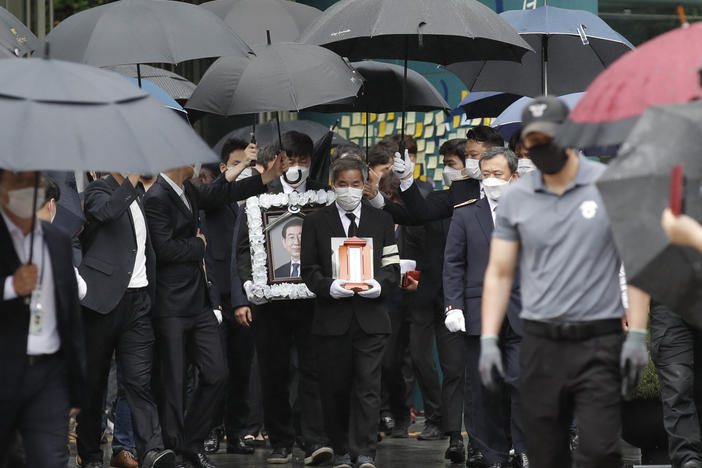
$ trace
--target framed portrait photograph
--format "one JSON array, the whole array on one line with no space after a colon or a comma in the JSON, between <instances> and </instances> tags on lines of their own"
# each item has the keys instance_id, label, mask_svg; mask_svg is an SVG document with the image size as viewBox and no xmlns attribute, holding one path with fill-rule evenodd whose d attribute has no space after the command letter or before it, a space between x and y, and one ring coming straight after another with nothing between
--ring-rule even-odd
<instances>
[{"instance_id":1,"label":"framed portrait photograph","mask_svg":"<svg viewBox=\"0 0 702 468\"><path fill-rule=\"evenodd\" d=\"M302 230L305 216L334 201L336 195L331 191L318 190L298 193L263 194L246 200L246 210L249 233L254 295L266 301L304 299L316 297L302 281L300 259Z\"/></svg>"}]
</instances>

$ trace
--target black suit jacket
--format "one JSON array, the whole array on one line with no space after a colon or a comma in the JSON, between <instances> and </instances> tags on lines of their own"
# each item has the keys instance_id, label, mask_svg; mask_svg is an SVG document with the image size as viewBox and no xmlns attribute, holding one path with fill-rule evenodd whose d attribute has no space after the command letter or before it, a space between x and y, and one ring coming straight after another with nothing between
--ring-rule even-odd
<instances>
[{"instance_id":1,"label":"black suit jacket","mask_svg":"<svg viewBox=\"0 0 702 468\"><path fill-rule=\"evenodd\" d=\"M237 246L237 263L239 275L242 284L252 279L250 249L247 221L241 221L239 228ZM283 192L283 187L279 177L275 179L266 185L267 193L279 193ZM306 185L306 190L327 190L331 187L323 183L314 180L308 179ZM242 211L242 215L246 217L245 212Z\"/></svg>"},{"instance_id":2,"label":"black suit jacket","mask_svg":"<svg viewBox=\"0 0 702 468\"><path fill-rule=\"evenodd\" d=\"M223 174L212 183L196 187L189 181L184 182L184 190L191 207L191 211L164 178L160 175L145 197L145 204L148 224L157 262L157 277L156 300L153 309L153 317L173 317L193 315L199 313L206 307L212 305L207 293L203 263L206 245L196 236L199 225L199 209L210 210L263 192L264 188L259 174L238 182L227 183Z\"/></svg>"},{"instance_id":3,"label":"black suit jacket","mask_svg":"<svg viewBox=\"0 0 702 468\"><path fill-rule=\"evenodd\" d=\"M82 303L85 307L102 314L107 314L114 310L126 291L131 278L137 251L137 247L130 205L136 200L143 212L145 225L147 217L143 211L143 200L144 190L140 183L136 189L127 179L120 185L111 175L91 183L85 190L85 213L88 220L88 225L81 237L83 248L83 257L79 270L88 287L88 291ZM153 304L155 296L156 273L155 256L147 226L145 253L149 293Z\"/></svg>"},{"instance_id":4,"label":"black suit jacket","mask_svg":"<svg viewBox=\"0 0 702 468\"><path fill-rule=\"evenodd\" d=\"M375 299L367 299L356 294L350 298L334 299L330 296L330 287L333 281L331 237L346 237L336 204L329 205L307 216L303 222L301 263L302 277L308 288L316 294L312 333L317 335L338 336L347 333L354 315L365 334L389 334L392 330L385 299L399 284L399 262L392 218L386 213L363 203L357 237L373 237L373 259L375 279L380 283L382 289L381 296ZM393 262L383 266L383 258L387 262L392 256L396 256L397 263Z\"/></svg>"},{"instance_id":5,"label":"black suit jacket","mask_svg":"<svg viewBox=\"0 0 702 468\"><path fill-rule=\"evenodd\" d=\"M488 264L490 243L494 226L488 200L484 198L476 202L456 209L452 219L447 241L444 265L444 289L445 305L462 310L465 316L467 335L481 335L481 310L484 274ZM522 335L522 324L519 315L521 311L521 299L518 277L515 277L507 311L507 317L510 325L517 334Z\"/></svg>"},{"instance_id":6,"label":"black suit jacket","mask_svg":"<svg viewBox=\"0 0 702 468\"><path fill-rule=\"evenodd\" d=\"M231 269L232 241L234 234L234 227L240 212L240 208L237 203L228 203L209 210L203 210L202 231L205 235L208 243L205 255L208 277L217 287L222 296L231 296Z\"/></svg>"},{"instance_id":7,"label":"black suit jacket","mask_svg":"<svg viewBox=\"0 0 702 468\"><path fill-rule=\"evenodd\" d=\"M58 330L63 354L67 364L71 407L81 407L82 393L85 383L85 350L82 319L78 297L76 278L73 270L71 241L68 235L61 229L42 221L44 239L50 255L54 282L55 302ZM18 393L27 364L26 356L30 313L24 297L19 297L12 300L1 299L0 306L2 313L2 326L0 332L0 400L8 401L17 397ZM4 285L6 278L14 274L21 264L4 220L0 216L0 285Z\"/></svg>"}]
</instances>

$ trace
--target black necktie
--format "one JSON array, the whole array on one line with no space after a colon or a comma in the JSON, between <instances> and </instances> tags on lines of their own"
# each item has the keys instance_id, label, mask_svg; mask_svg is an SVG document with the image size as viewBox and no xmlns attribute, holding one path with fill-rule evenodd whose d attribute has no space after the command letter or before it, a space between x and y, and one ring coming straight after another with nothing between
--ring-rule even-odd
<instances>
[{"instance_id":1,"label":"black necktie","mask_svg":"<svg viewBox=\"0 0 702 468\"><path fill-rule=\"evenodd\" d=\"M355 222L356 217L354 213L346 213L346 217L350 220L350 224L348 230L347 236L352 237L356 235L357 231L357 226Z\"/></svg>"}]
</instances>

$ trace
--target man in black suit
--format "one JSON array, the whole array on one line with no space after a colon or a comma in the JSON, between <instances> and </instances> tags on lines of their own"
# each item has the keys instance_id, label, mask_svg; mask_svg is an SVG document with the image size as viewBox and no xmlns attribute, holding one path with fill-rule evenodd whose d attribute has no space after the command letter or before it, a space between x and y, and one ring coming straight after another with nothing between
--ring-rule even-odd
<instances>
[{"instance_id":1,"label":"man in black suit","mask_svg":"<svg viewBox=\"0 0 702 468\"><path fill-rule=\"evenodd\" d=\"M519 392L519 352L523 327L519 315L521 311L521 298L518 281L514 283L507 312L508 319L503 325L500 336L505 373L505 388L489 389L481 385L478 364L480 353L481 313L483 280L487 266L495 216L501 194L509 184L518 178L516 154L507 149L495 147L484 152L480 159L485 197L468 201L455 208L448 235L444 259L443 287L446 310L445 324L449 331L464 338L465 349L462 355L465 363L466 378L471 388L471 405L463 410L472 414L471 442L484 456L484 463L491 468L500 468L508 466L528 467L523 435L521 398ZM513 465L509 465L509 451L514 447L516 456ZM507 406L507 401L511 402L511 411Z\"/></svg>"},{"instance_id":2,"label":"man in black suit","mask_svg":"<svg viewBox=\"0 0 702 468\"><path fill-rule=\"evenodd\" d=\"M0 329L0 442L0 466L4 463L14 431L18 430L23 439L27 462L30 467L66 467L68 463L67 443L69 414L76 414L82 405L85 377L85 347L76 280L73 268L70 237L62 230L43 221L32 222L35 213L34 194L36 173L0 170L0 279L3 325ZM36 200L40 203L44 202L43 185L41 181Z\"/></svg>"},{"instance_id":3,"label":"man in black suit","mask_svg":"<svg viewBox=\"0 0 702 468\"><path fill-rule=\"evenodd\" d=\"M161 394L160 416L165 445L188 457L198 467L214 467L204 453L203 442L212 426L217 400L226 382L226 365L218 329L218 319L208 296L204 266L206 240L199 228L199 209L210 209L254 195L264 190L264 184L283 172L284 164L279 160L270 171L236 182L232 173L228 171L221 175L212 183L195 187L189 180L193 175L193 166L187 166L162 173L145 197L146 214L157 263L156 301L153 308L154 326L158 353ZM187 410L184 396L186 383L185 370L187 361L195 364L199 371L199 385ZM194 356L187 355L186 349L197 350Z\"/></svg>"},{"instance_id":4,"label":"man in black suit","mask_svg":"<svg viewBox=\"0 0 702 468\"><path fill-rule=\"evenodd\" d=\"M303 299L263 303L251 294L252 278L248 230L244 224L239 230L238 255L239 272L250 302L254 304L253 315L261 377L264 414L264 423L273 449L267 458L267 462L273 464L289 463L292 459L292 449L296 439L305 453L305 465L323 464L331 458L332 450L326 445L319 391L316 352L310 331L313 315L313 300ZM313 143L309 136L291 130L282 136L282 144L290 166L285 174L269 183L267 187L268 193L286 193L328 189L327 184L308 179ZM300 375L295 406L300 408L300 428L296 432L293 420L293 407L290 396L290 385L293 380L290 371L290 361L296 348ZM293 271L289 265L290 271L283 276L288 277Z\"/></svg>"},{"instance_id":5,"label":"man in black suit","mask_svg":"<svg viewBox=\"0 0 702 468\"><path fill-rule=\"evenodd\" d=\"M336 202L308 216L304 221L302 244L302 277L308 288L316 294L312 332L319 340L320 379L325 425L335 452L334 466L338 468L352 468L352 461L357 468L375 468L377 425L380 409L381 365L386 340L391 331L391 324L384 296L399 284L399 255L394 233L394 225L390 215L361 203L363 186L368 177L367 168L364 163L352 158L343 158L334 162L331 168L332 180L337 197ZM349 237L372 238L374 277L366 282L368 288L357 293L344 287L347 281L334 279L331 241L332 237L343 238Z\"/></svg>"},{"instance_id":6,"label":"man in black suit","mask_svg":"<svg viewBox=\"0 0 702 468\"><path fill-rule=\"evenodd\" d=\"M303 221L301 217L296 217L286 222L281 233L283 246L290 256L290 260L276 269L274 273L276 279L281 278L300 278L300 272L301 237Z\"/></svg>"},{"instance_id":7,"label":"man in black suit","mask_svg":"<svg viewBox=\"0 0 702 468\"><path fill-rule=\"evenodd\" d=\"M77 450L84 467L102 467L103 452L101 446L103 408L112 356L116 351L117 361L123 380L126 397L132 414L134 439L141 465L148 467L173 467L175 456L171 450L164 450L157 408L152 395L151 380L154 346L154 335L151 320L151 307L155 294L156 263L143 209L144 192L138 174L130 174L125 178L122 174L114 173L91 183L85 190L85 213L89 224L82 235L83 256L79 271L88 285L88 293L82 301L88 355L86 397L84 408L77 418Z\"/></svg>"},{"instance_id":8,"label":"man in black suit","mask_svg":"<svg viewBox=\"0 0 702 468\"><path fill-rule=\"evenodd\" d=\"M227 439L227 453L251 454L255 451L243 442L243 432L249 408L246 403L253 343L250 333L235 320L235 309L248 305L237 273L231 266L235 227L240 221L242 211L236 201L202 210L202 231L208 241L205 257L208 277L217 288L223 311L223 325L220 331L223 339L229 372L227 382L227 390L222 396L213 430L205 442L205 448L208 453L218 452L221 434L221 425L223 421ZM256 161L258 153L257 146L239 139L230 139L222 146L219 173L231 172L238 181L258 173L249 164Z\"/></svg>"}]
</instances>

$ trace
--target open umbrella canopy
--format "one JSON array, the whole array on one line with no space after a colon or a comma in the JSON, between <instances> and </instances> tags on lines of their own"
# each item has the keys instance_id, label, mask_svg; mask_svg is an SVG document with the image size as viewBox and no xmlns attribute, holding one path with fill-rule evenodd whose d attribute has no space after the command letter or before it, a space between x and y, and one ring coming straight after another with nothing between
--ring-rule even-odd
<instances>
[{"instance_id":1,"label":"open umbrella canopy","mask_svg":"<svg viewBox=\"0 0 702 468\"><path fill-rule=\"evenodd\" d=\"M189 109L221 115L229 115L281 111L297 111L318 105L337 101L358 95L363 79L340 57L331 51L324 48L307 44L287 43L274 43L253 48L256 55L250 58L222 57L213 63L205 74L185 107Z\"/></svg>"},{"instance_id":2,"label":"open umbrella canopy","mask_svg":"<svg viewBox=\"0 0 702 468\"><path fill-rule=\"evenodd\" d=\"M676 246L670 243L660 224L661 213L669 203L671 169L682 162L686 181L684 191L686 213L702 222L702 160L699 156L699 150L702 145L702 101L687 104L653 107L644 113L621 148L619 154L610 164L597 183L609 216L616 245L625 267L628 281L651 294L653 299L666 305L698 327L702 329L702 315L699 310L702 303L702 255L693 249Z\"/></svg>"},{"instance_id":3,"label":"open umbrella canopy","mask_svg":"<svg viewBox=\"0 0 702 468\"><path fill-rule=\"evenodd\" d=\"M506 108L491 124L492 127L497 129L507 141L517 131L522 127L522 113L524 109L534 99L530 97L522 97ZM566 95L560 97L566 104L571 111L583 97L586 93L580 92Z\"/></svg>"},{"instance_id":4,"label":"open umbrella canopy","mask_svg":"<svg viewBox=\"0 0 702 468\"><path fill-rule=\"evenodd\" d=\"M141 88L159 101L165 107L187 116L187 111L174 99L164 90L149 80L143 79L141 81ZM139 86L137 78L125 77L135 85Z\"/></svg>"},{"instance_id":5,"label":"open umbrella canopy","mask_svg":"<svg viewBox=\"0 0 702 468\"><path fill-rule=\"evenodd\" d=\"M322 112L360 112L381 113L402 111L402 99L403 67L387 63L367 60L369 61L352 62L351 66L361 75L364 81L361 91L357 97L350 98L342 101L315 107L307 110ZM421 112L437 110L450 110L450 106L432 84L425 77L413 70L407 70L407 95L406 100L407 110Z\"/></svg>"},{"instance_id":6,"label":"open umbrella canopy","mask_svg":"<svg viewBox=\"0 0 702 468\"><path fill-rule=\"evenodd\" d=\"M601 73L587 89L587 95L576 107L560 130L557 141L560 145L580 148L601 147L622 144L639 118L649 106L684 103L702 97L699 71L701 63L698 58L702 56L702 23L695 23L688 27L681 27L650 40L622 57Z\"/></svg>"},{"instance_id":7,"label":"open umbrella canopy","mask_svg":"<svg viewBox=\"0 0 702 468\"><path fill-rule=\"evenodd\" d=\"M107 67L103 67L131 78L137 78L139 76L150 81L160 88L167 92L171 97L177 101L187 101L192 94L196 86L195 84L178 74L170 71L148 65L139 65L139 72L136 65L122 65Z\"/></svg>"},{"instance_id":8,"label":"open umbrella canopy","mask_svg":"<svg viewBox=\"0 0 702 468\"><path fill-rule=\"evenodd\" d=\"M53 58L99 66L144 63L169 63L174 64L189 60L227 55L244 57L250 52L249 47L216 15L198 6L179 1L167 0L120 0L77 13L64 20L46 37L51 46L51 54Z\"/></svg>"},{"instance_id":9,"label":"open umbrella canopy","mask_svg":"<svg viewBox=\"0 0 702 468\"><path fill-rule=\"evenodd\" d=\"M316 122L307 120L292 120L290 121L281 121L280 126L282 134L288 131L297 131L306 134L314 141L319 141L329 132L329 128ZM255 136L258 145L265 146L274 143L278 141L278 136L276 122L272 121L256 125L255 130ZM226 141L231 138L237 138L245 141L249 141L253 130L253 126L246 126L232 131L220 139L214 147L214 151L218 153ZM332 143L332 147L349 142L334 132Z\"/></svg>"},{"instance_id":10,"label":"open umbrella canopy","mask_svg":"<svg viewBox=\"0 0 702 468\"><path fill-rule=\"evenodd\" d=\"M476 92L471 92L463 99L459 105L469 119L485 117L492 117L497 116L522 96L508 93L489 91L478 91Z\"/></svg>"},{"instance_id":11,"label":"open umbrella canopy","mask_svg":"<svg viewBox=\"0 0 702 468\"><path fill-rule=\"evenodd\" d=\"M248 45L266 44L266 31L271 30L273 42L297 42L302 32L313 22L321 16L322 11L316 8L299 3L286 0L213 0L199 5L215 14L226 22Z\"/></svg>"},{"instance_id":12,"label":"open umbrella canopy","mask_svg":"<svg viewBox=\"0 0 702 468\"><path fill-rule=\"evenodd\" d=\"M5 56L21 56L36 50L40 42L34 34L17 18L4 8L0 7L0 57Z\"/></svg>"},{"instance_id":13,"label":"open umbrella canopy","mask_svg":"<svg viewBox=\"0 0 702 468\"><path fill-rule=\"evenodd\" d=\"M534 9L506 11L500 14L529 44L536 53L525 55L521 63L514 63L494 61L463 62L447 66L448 70L457 75L471 91L501 91L518 95L534 97L545 94L561 95L584 91L600 72L622 55L632 49L633 45L597 16L587 11L566 9L545 6Z\"/></svg>"},{"instance_id":14,"label":"open umbrella canopy","mask_svg":"<svg viewBox=\"0 0 702 468\"><path fill-rule=\"evenodd\" d=\"M474 0L341 0L326 10L321 17L306 30L300 41L324 46L353 61L372 58L419 60L442 64L447 64L465 60L489 59L518 61L530 48L503 19L488 7Z\"/></svg>"},{"instance_id":15,"label":"open umbrella canopy","mask_svg":"<svg viewBox=\"0 0 702 468\"><path fill-rule=\"evenodd\" d=\"M118 74L89 66L55 60L30 58L13 60L0 60L0 136L5 145L0 155L0 168L12 170L85 170L152 173L197 162L216 162L216 156L185 121L148 94Z\"/></svg>"}]
</instances>

